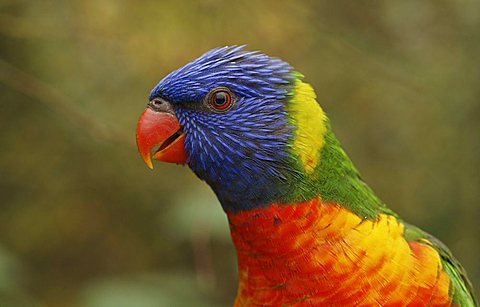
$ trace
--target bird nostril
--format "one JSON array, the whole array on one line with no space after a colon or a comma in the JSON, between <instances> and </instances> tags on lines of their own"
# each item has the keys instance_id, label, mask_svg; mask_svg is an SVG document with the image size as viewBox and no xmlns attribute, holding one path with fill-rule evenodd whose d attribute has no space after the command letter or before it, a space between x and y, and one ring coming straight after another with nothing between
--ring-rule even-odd
<instances>
[{"instance_id":1,"label":"bird nostril","mask_svg":"<svg viewBox=\"0 0 480 307\"><path fill-rule=\"evenodd\" d=\"M163 100L161 99L156 98L152 100L147 104L153 109L156 110L160 110L165 104Z\"/></svg>"},{"instance_id":2,"label":"bird nostril","mask_svg":"<svg viewBox=\"0 0 480 307\"><path fill-rule=\"evenodd\" d=\"M160 107L163 103L162 101L158 99L155 99L151 101L151 105L155 107Z\"/></svg>"},{"instance_id":3,"label":"bird nostril","mask_svg":"<svg viewBox=\"0 0 480 307\"><path fill-rule=\"evenodd\" d=\"M148 102L148 107L157 112L165 112L174 114L174 110L170 103L161 98L155 98Z\"/></svg>"}]
</instances>

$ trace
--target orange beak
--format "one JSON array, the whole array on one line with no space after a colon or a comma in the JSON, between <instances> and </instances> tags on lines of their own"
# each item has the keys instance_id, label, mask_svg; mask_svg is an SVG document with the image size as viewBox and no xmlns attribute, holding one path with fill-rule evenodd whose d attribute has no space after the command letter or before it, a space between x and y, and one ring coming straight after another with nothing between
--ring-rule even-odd
<instances>
[{"instance_id":1,"label":"orange beak","mask_svg":"<svg viewBox=\"0 0 480 307\"><path fill-rule=\"evenodd\" d=\"M167 112L158 112L147 107L141 115L137 124L136 135L137 148L145 164L151 169L153 169L152 157L151 152L154 147L159 146L153 153L153 158L159 161L182 164L186 163L187 157L184 143L185 137L182 128L175 115Z\"/></svg>"}]
</instances>

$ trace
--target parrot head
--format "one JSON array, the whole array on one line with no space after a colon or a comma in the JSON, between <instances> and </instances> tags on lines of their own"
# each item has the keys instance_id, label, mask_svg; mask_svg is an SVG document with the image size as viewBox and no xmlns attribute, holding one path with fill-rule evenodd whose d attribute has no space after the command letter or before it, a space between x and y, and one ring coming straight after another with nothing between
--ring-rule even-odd
<instances>
[{"instance_id":1,"label":"parrot head","mask_svg":"<svg viewBox=\"0 0 480 307\"><path fill-rule=\"evenodd\" d=\"M284 61L255 52L244 51L242 47L233 46L213 49L190 63L166 76L151 91L147 107L140 117L137 127L137 145L144 162L153 169L151 157L156 160L188 165L198 177L210 185L226 211L238 211L265 205L269 203L286 201L287 196L297 193L313 174L318 162L326 127L325 117L310 86L302 81L302 76Z\"/></svg>"}]
</instances>

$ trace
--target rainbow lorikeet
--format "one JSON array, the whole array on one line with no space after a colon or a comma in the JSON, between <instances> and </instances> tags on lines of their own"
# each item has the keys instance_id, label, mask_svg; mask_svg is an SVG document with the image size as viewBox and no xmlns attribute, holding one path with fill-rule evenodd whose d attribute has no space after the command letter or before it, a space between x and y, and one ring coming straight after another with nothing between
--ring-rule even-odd
<instances>
[{"instance_id":1,"label":"rainbow lorikeet","mask_svg":"<svg viewBox=\"0 0 480 307\"><path fill-rule=\"evenodd\" d=\"M234 46L214 49L165 77L150 93L148 106L142 114L137 125L137 143L140 154L147 165L152 169L151 150L156 160L188 165L199 178L207 182L215 193L228 217L231 233L238 257L239 283L235 306L476 306L473 290L464 270L440 241L420 229L405 222L382 202L364 182L332 131L329 119L317 101L315 92L291 66L282 60Z\"/></svg>"}]
</instances>

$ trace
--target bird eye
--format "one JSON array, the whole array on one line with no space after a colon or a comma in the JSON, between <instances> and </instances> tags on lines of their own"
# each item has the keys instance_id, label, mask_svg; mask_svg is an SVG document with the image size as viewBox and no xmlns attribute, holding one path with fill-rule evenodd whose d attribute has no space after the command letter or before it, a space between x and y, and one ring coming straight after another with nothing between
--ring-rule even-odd
<instances>
[{"instance_id":1,"label":"bird eye","mask_svg":"<svg viewBox=\"0 0 480 307\"><path fill-rule=\"evenodd\" d=\"M228 89L224 88L220 88L218 89L214 89L209 95L209 102L211 107L216 111L224 112L229 110L231 108L233 100L232 95Z\"/></svg>"}]
</instances>

